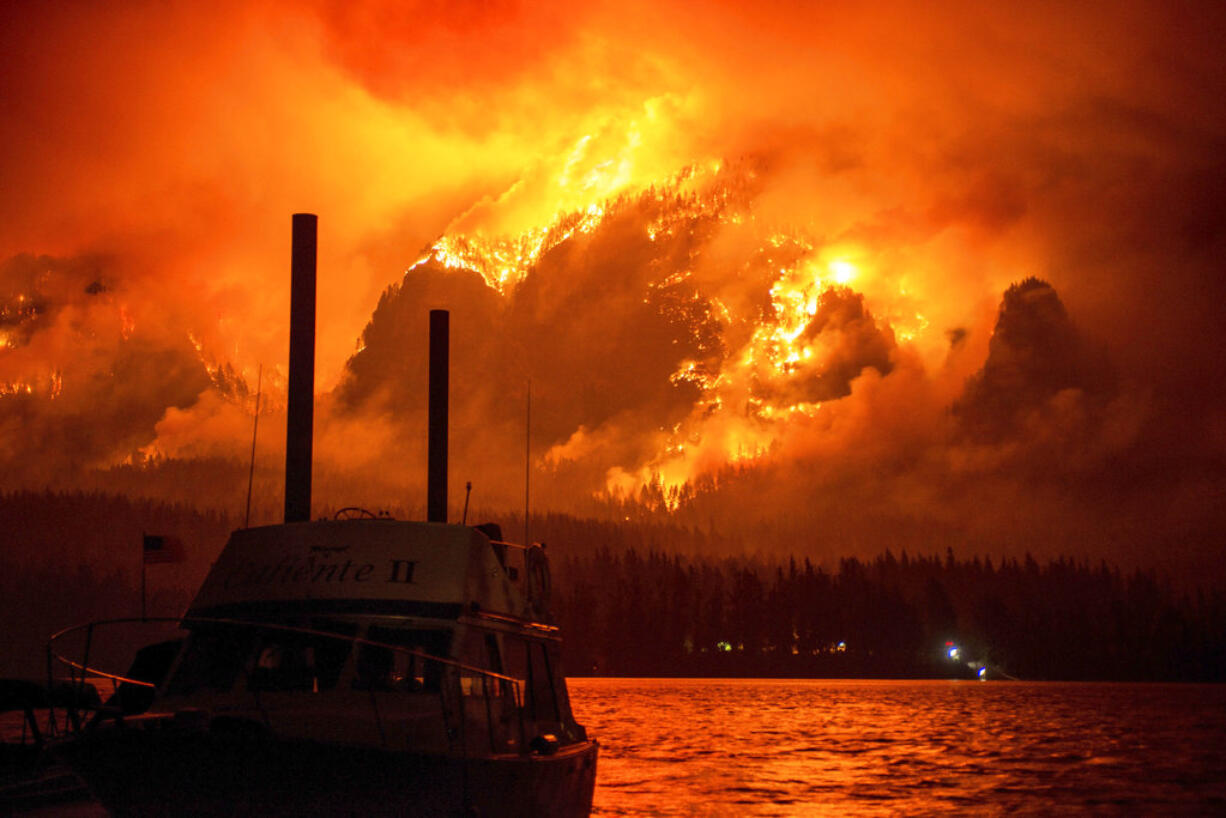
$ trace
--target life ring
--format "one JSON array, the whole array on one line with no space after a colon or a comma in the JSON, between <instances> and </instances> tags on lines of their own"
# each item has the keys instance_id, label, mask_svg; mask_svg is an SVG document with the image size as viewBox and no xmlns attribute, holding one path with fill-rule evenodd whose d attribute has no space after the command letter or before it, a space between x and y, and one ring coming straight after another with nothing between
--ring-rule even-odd
<instances>
[{"instance_id":1,"label":"life ring","mask_svg":"<svg viewBox=\"0 0 1226 818\"><path fill-rule=\"evenodd\" d=\"M532 545L526 551L525 558L527 585L527 593L529 601L538 616L544 617L548 614L551 589L551 579L547 556L543 547L539 545Z\"/></svg>"}]
</instances>

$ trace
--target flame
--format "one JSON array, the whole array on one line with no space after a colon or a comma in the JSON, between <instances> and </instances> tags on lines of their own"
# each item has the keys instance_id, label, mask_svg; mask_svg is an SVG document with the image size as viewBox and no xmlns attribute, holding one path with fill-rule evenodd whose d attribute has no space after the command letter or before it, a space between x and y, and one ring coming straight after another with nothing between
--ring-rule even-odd
<instances>
[{"instance_id":1,"label":"flame","mask_svg":"<svg viewBox=\"0 0 1226 818\"><path fill-rule=\"evenodd\" d=\"M717 162L692 165L658 184L587 205L517 235L446 234L429 247L417 264L433 261L448 269L475 270L496 291L508 296L549 250L579 234L592 233L607 219L637 205L646 216L645 235L653 244L686 235L699 223L714 223L737 235L749 235L758 247L742 272L746 278L766 282L767 309L730 301L706 291L691 267L663 265L643 296L676 324L689 327L692 342L703 356L683 359L668 378L673 387L695 389L698 397L689 416L675 426L658 430L655 454L637 468L615 467L608 472L605 490L613 495L655 487L665 506L675 507L689 482L731 464L744 464L767 458L795 428L819 422L828 396L806 396L806 383L820 377L837 355L838 334L825 326L840 304L864 297L858 288L887 292L869 246L850 242L827 242L801 228L775 229L760 223L752 208L755 174L751 167ZM904 287L897 285L898 299L880 298L867 306L885 316L899 327L891 337L911 341L924 333L929 324L921 313L898 306L911 303ZM557 181L582 189L603 189L614 182L578 172L576 166L589 149L587 140L577 144ZM594 444L590 430L581 430L545 455L544 463L555 464L588 453ZM708 340L713 327L721 344L733 336L742 339L725 350ZM612 172L613 164L599 163L595 166Z\"/></svg>"},{"instance_id":2,"label":"flame","mask_svg":"<svg viewBox=\"0 0 1226 818\"><path fill-rule=\"evenodd\" d=\"M450 231L432 243L408 270L432 262L453 270L463 269L478 272L489 286L504 296L514 289L546 252L577 235L590 234L607 219L611 211L619 211L638 197L623 193L632 180L632 163L627 156L593 162L587 154L592 136L588 134L575 146L555 181L566 193L562 201L582 200L573 210L555 212L544 225L534 226L516 234L488 235L482 228L469 233ZM738 183L724 162L713 162L703 165L691 165L647 188L661 206L655 218L644 228L651 241L672 236L695 219L711 215L727 223L740 224L744 217L738 210L744 203L748 185L744 179ZM581 160L589 161L590 168L581 176L577 168ZM632 138L627 141L632 148L638 148L638 141ZM585 192L593 197L582 202Z\"/></svg>"},{"instance_id":3,"label":"flame","mask_svg":"<svg viewBox=\"0 0 1226 818\"><path fill-rule=\"evenodd\" d=\"M544 253L578 233L590 233L604 218L604 208L594 202L582 211L560 217L547 227L531 230L519 236L489 238L479 234L471 236L457 235L440 237L409 270L432 260L449 269L468 269L479 273L490 287L504 295L518 284Z\"/></svg>"},{"instance_id":4,"label":"flame","mask_svg":"<svg viewBox=\"0 0 1226 818\"><path fill-rule=\"evenodd\" d=\"M63 372L58 369L53 369L45 377L21 378L0 382L0 399L8 397L33 396L44 395L51 400L59 398L63 390Z\"/></svg>"},{"instance_id":5,"label":"flame","mask_svg":"<svg viewBox=\"0 0 1226 818\"><path fill-rule=\"evenodd\" d=\"M0 382L0 398L19 396L26 396L45 395L53 401L61 395L63 388L63 376L61 371L57 369L51 371L45 378L25 379L18 379Z\"/></svg>"},{"instance_id":6,"label":"flame","mask_svg":"<svg viewBox=\"0 0 1226 818\"><path fill-rule=\"evenodd\" d=\"M129 340L135 330L135 320L131 315L126 305L120 305L119 309L120 327L121 336L123 340Z\"/></svg>"},{"instance_id":7,"label":"flame","mask_svg":"<svg viewBox=\"0 0 1226 818\"><path fill-rule=\"evenodd\" d=\"M859 271L857 267L849 261L842 259L835 259L828 263L828 268L834 281L841 285L845 286L855 279Z\"/></svg>"}]
</instances>

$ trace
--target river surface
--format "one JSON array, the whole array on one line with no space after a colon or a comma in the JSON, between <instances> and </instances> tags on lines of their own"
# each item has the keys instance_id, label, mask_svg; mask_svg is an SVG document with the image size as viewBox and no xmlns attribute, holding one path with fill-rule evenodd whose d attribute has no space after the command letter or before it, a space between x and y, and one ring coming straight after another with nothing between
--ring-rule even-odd
<instances>
[{"instance_id":1,"label":"river surface","mask_svg":"<svg viewBox=\"0 0 1226 818\"><path fill-rule=\"evenodd\" d=\"M576 716L601 743L594 814L647 816L934 815L954 813L980 815L1226 815L1226 686L1190 685L910 681L571 679L570 690Z\"/></svg>"},{"instance_id":2,"label":"river surface","mask_svg":"<svg viewBox=\"0 0 1226 818\"><path fill-rule=\"evenodd\" d=\"M942 681L611 679L577 678L569 683L574 712L601 744L594 816L1022 815L1226 815L1226 686ZM21 738L20 715L10 712L0 717L0 737L11 742ZM75 814L92 818L107 815L99 808Z\"/></svg>"}]
</instances>

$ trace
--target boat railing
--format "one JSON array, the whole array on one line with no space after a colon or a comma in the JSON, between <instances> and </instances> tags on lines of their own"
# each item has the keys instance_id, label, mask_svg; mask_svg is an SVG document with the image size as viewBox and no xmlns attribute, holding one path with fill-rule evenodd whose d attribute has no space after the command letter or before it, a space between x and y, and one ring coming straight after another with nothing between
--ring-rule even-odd
<instances>
[{"instance_id":1,"label":"boat railing","mask_svg":"<svg viewBox=\"0 0 1226 818\"><path fill-rule=\"evenodd\" d=\"M95 633L100 627L138 623L162 625L181 622L178 618L158 617L127 617L93 621L65 628L52 635L48 640L46 648L46 668L48 690L56 686L55 669L57 662L68 669L68 684L76 693L64 706L67 727L74 731L81 730L83 714L101 710L100 690L93 685L91 679L110 683L112 696L117 693L120 685L126 684L144 688L156 688L153 682L106 671L90 665ZM84 632L84 644L80 661L74 661L56 651L56 644L71 635ZM55 708L53 704L48 710L47 731L54 737L59 731Z\"/></svg>"},{"instance_id":2,"label":"boat railing","mask_svg":"<svg viewBox=\"0 0 1226 818\"><path fill-rule=\"evenodd\" d=\"M112 695L119 692L121 684L155 690L161 683L105 670L89 665L96 630L103 626L130 624L177 624L181 627L205 625L287 633L344 642L353 645L385 650L443 666L445 685L440 680L439 691L445 729L449 737L458 739L456 749L467 753L468 746L466 698L474 698L472 679L480 679L485 727L492 753L500 750L496 726L500 718L494 713L493 700L509 693L517 721L518 747L526 751L524 712L524 680L448 657L437 656L420 649L327 630L287 624L228 618L188 616L179 618L159 617L138 617L97 620L63 629L50 637L47 644L47 667L49 688L54 681L54 662L68 667L69 681L79 693L65 706L66 726L75 732L80 731L88 713L121 717L119 713L109 713L99 698L93 697L94 704L82 704L92 700L83 694L91 679L110 683ZM79 662L57 651L57 643L72 634L84 632L83 654ZM387 741L372 688L372 708L382 744ZM48 716L48 732L53 735L58 731L55 710L52 706ZM257 707L263 709L256 692ZM449 692L455 700L448 702Z\"/></svg>"}]
</instances>

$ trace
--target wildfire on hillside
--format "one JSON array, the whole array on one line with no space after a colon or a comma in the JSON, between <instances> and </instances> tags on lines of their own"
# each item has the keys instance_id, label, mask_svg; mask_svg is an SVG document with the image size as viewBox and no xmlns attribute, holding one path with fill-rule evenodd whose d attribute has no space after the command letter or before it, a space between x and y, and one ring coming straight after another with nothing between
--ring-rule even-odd
<instances>
[{"instance_id":1,"label":"wildfire on hillside","mask_svg":"<svg viewBox=\"0 0 1226 818\"><path fill-rule=\"evenodd\" d=\"M643 505L700 526L752 512L854 542L946 539L1014 543L1018 515L1040 521L1053 542L1112 541L1209 542L1226 445L1221 366L1222 241L1220 12L1125 2L1106 20L1090 8L1012 11L972 4L945 11L907 0L869 9L806 4L713 4L700 16L686 3L492 4L460 14L444 3L257 3L2 12L0 95L8 105L0 139L0 487L102 485L121 467L147 477L142 492L166 490L153 463L239 462L249 458L257 388L263 397L256 470L276 471L284 390L289 213L320 214L316 459L322 491L356 491L340 505L411 495L421 481L425 317L432 306L453 310L453 473L471 476L489 507L519 505L527 386L532 390L531 466L545 507L623 514ZM200 485L193 496L229 503L236 488Z\"/></svg>"}]
</instances>

